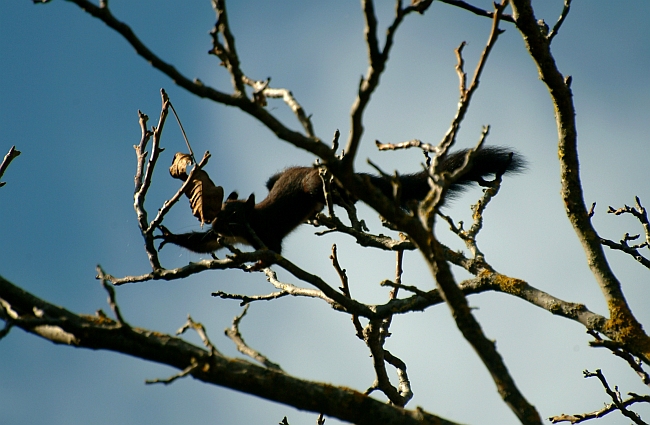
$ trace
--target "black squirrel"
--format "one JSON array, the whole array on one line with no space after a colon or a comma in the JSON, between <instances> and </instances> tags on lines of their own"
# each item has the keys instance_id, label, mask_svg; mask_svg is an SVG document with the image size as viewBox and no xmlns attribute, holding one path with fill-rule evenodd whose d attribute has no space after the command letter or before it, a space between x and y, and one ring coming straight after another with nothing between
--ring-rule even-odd
<instances>
[{"instance_id":1,"label":"black squirrel","mask_svg":"<svg viewBox=\"0 0 650 425\"><path fill-rule=\"evenodd\" d=\"M259 249L264 245L277 253L281 253L283 239L298 226L322 210L325 204L322 180L316 167L291 167L269 178L266 185L269 191L265 199L256 204L254 194L250 195L247 200L239 200L236 191L230 194L212 223L212 228L206 232L193 232L181 234L172 234L164 226L160 226L163 234L155 237L163 240L160 247L167 243L172 243L198 253L211 253L222 247L222 243L232 244L243 243ZM475 153L471 167L448 188L448 198L458 194L474 182L485 186L484 178L490 175L522 172L526 166L526 161L521 155L503 147L484 147ZM401 194L401 206L407 209L410 202L423 200L430 190L427 171L400 176ZM448 155L442 160L439 169L443 171L452 172L464 163L468 150L460 150ZM393 197L393 186L389 179L369 174L358 173L369 178L371 183L388 197Z\"/></svg>"}]
</instances>

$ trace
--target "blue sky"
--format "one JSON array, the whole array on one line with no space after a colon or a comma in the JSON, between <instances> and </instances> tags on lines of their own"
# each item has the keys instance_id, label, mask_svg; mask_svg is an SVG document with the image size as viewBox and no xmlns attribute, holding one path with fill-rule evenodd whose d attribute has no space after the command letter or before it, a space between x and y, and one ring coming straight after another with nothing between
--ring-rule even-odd
<instances>
[{"instance_id":1,"label":"blue sky","mask_svg":"<svg viewBox=\"0 0 650 425\"><path fill-rule=\"evenodd\" d=\"M145 62L120 36L70 3L56 0L44 6L16 0L0 2L0 155L14 145L22 152L2 178L8 184L0 189L0 275L36 295L81 314L106 309L106 294L94 278L96 263L117 277L149 271L133 209L134 144L139 143L138 108L149 115L153 126L160 111L160 88L166 89L180 115L195 152L212 151L208 172L226 190L263 197L265 178L287 166L311 164L315 158L278 140L262 125L237 110L193 97ZM513 146L531 161L528 173L507 180L488 211L479 242L489 261L498 271L524 280L562 299L584 304L603 315L607 311L565 215L559 193L557 135L551 102L515 27L504 22L505 31L493 51L459 137L460 147L474 146L484 124L492 127L486 143ZM61 347L14 329L0 344L0 408L8 424L278 423L286 414L292 424L315 423L316 416L188 379L166 386L145 386L143 380L172 375L172 369L118 354ZM614 10L588 2L577 2L552 45L559 70L572 77L586 203L598 202L594 223L602 236L615 240L643 229L631 218L606 215L607 207L633 203L636 195L649 207L647 125L650 120L650 35L648 2L631 2ZM237 2L227 5L244 73L255 79L272 78L272 86L290 89L312 118L318 136L328 141L337 128L346 136L357 83L367 67L361 10L358 2ZM459 97L453 50L465 40L466 70L471 74L489 33L490 21L436 2L424 16L410 15L398 32L388 67L364 117L366 130L356 167L367 172L366 157L388 170L416 171L422 158L418 152L378 153L373 141L396 142L417 138L436 144L448 128ZM583 328L504 294L483 294L469 299L488 336L494 340L522 391L544 416L593 411L609 400L597 381L582 379L582 370L599 368L624 392L648 393L632 371L605 351L590 348ZM387 348L407 362L415 396L410 405L465 423L514 423L516 418L499 399L489 376L455 326L445 305L395 320ZM286 298L270 303L254 304L240 327L247 341L294 375L364 390L374 380L366 346L355 338L348 317L332 311L317 300ZM260 294L273 290L262 275L229 271L203 274L178 282L149 282L118 288L118 301L127 320L135 325L173 334L184 322L188 313L206 326L216 346L228 355L239 355L221 332L241 310L236 302L210 298L214 290ZM209 2L111 1L112 13L127 23L153 51L186 75L230 92L229 75L208 52L215 17ZM338 245L341 264L349 271L353 295L368 303L384 303L387 293L377 283L393 276L394 254L362 250L343 235L314 236L314 229L304 225L284 242L285 256L336 286L337 278L327 259L332 242ZM647 270L619 253L607 253L640 322L650 324ZM165 170L174 152L185 149L179 129L168 119L163 135L164 152L146 205L152 214L178 186ZM417 253L406 253L404 282L427 289L434 285ZM164 220L176 232L199 228L182 203ZM166 267L177 267L202 257L168 245L160 256ZM478 189L457 200L446 212L458 220L469 220ZM562 8L561 0L535 3L537 16L553 24ZM280 100L271 101L268 108L296 131L301 126ZM376 2L382 29L388 25L394 2ZM370 209L359 207L374 232L384 231ZM442 225L437 232L451 247L464 248ZM600 420L601 424L621 423L620 415Z\"/></svg>"}]
</instances>

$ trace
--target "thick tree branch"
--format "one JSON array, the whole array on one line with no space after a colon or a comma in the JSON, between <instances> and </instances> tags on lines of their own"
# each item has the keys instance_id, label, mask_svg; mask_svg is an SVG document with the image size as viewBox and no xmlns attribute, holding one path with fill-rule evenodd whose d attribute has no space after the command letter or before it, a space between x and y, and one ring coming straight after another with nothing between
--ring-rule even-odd
<instances>
[{"instance_id":1,"label":"thick tree branch","mask_svg":"<svg viewBox=\"0 0 650 425\"><path fill-rule=\"evenodd\" d=\"M608 306L610 317L608 325L617 333L615 340L627 344L630 350L641 357L650 358L650 340L633 314L628 305L618 280L611 269L604 254L600 239L592 226L589 213L585 205L579 171L576 122L571 90L568 83L558 69L550 50L550 42L538 24L529 0L510 0L517 27L524 39L526 47L538 67L541 80L546 84L553 102L558 130L559 146L558 150L561 167L562 196L568 217L585 252L588 264L603 294Z\"/></svg>"},{"instance_id":2,"label":"thick tree branch","mask_svg":"<svg viewBox=\"0 0 650 425\"><path fill-rule=\"evenodd\" d=\"M260 105L252 101L245 96L231 95L226 94L204 84L198 80L193 81L182 74L173 66L165 62L155 54L139 39L128 25L116 19L106 6L98 6L87 0L68 0L75 4L92 16L99 19L122 36L125 40L131 44L139 55L157 69L169 77L178 85L196 96L209 99L218 103L239 108L257 119L273 132L279 139L287 141L297 147L313 153L328 162L337 160L329 148L316 137L310 137L289 129Z\"/></svg>"},{"instance_id":3,"label":"thick tree branch","mask_svg":"<svg viewBox=\"0 0 650 425\"><path fill-rule=\"evenodd\" d=\"M471 312L466 298L456 283L447 263L443 258L443 252L436 240L431 236L428 245L420 247L428 262L437 284L447 304L450 308L453 316L459 329L465 338L473 347L491 375L503 400L523 424L541 424L541 418L535 408L526 400L517 387L495 345L483 332L480 325Z\"/></svg>"},{"instance_id":4,"label":"thick tree branch","mask_svg":"<svg viewBox=\"0 0 650 425\"><path fill-rule=\"evenodd\" d=\"M77 315L38 298L0 277L0 301L5 311L11 312L13 325L58 344L70 345L81 348L110 350L173 367L201 381L244 392L300 409L320 413L358 424L418 425L439 424L453 425L454 423L420 410L406 410L377 401L351 389L296 378L286 374L256 365L244 360L228 357L203 349L172 336L135 327L124 327L103 316Z\"/></svg>"}]
</instances>

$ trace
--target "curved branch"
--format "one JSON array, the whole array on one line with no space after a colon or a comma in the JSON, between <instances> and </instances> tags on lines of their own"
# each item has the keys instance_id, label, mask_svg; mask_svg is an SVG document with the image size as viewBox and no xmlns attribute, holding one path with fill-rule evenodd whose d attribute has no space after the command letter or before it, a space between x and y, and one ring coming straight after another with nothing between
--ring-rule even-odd
<instances>
[{"instance_id":1,"label":"curved branch","mask_svg":"<svg viewBox=\"0 0 650 425\"><path fill-rule=\"evenodd\" d=\"M106 6L97 6L87 0L69 0L94 17L99 19L122 36L128 42L133 46L137 53L153 66L169 77L179 86L199 97L208 99L225 105L237 107L257 119L274 133L277 137L290 143L297 147L315 154L327 162L336 161L334 154L329 147L316 137L309 137L288 128L261 106L244 96L230 95L205 85L197 80L193 81L182 74L172 65L164 61L143 44L128 25L116 19Z\"/></svg>"},{"instance_id":2,"label":"curved branch","mask_svg":"<svg viewBox=\"0 0 650 425\"><path fill-rule=\"evenodd\" d=\"M608 306L610 317L609 325L616 334L616 340L627 344L631 351L646 359L650 358L650 340L633 314L627 303L619 282L608 264L599 238L591 223L589 211L585 205L579 171L575 113L569 81L559 71L550 50L550 41L539 27L529 0L512 0L511 4L517 27L524 39L527 49L537 65L541 79L547 86L554 106L559 139L559 157L561 168L562 197L565 205L567 215L585 252L590 269L600 287Z\"/></svg>"},{"instance_id":3,"label":"curved branch","mask_svg":"<svg viewBox=\"0 0 650 425\"><path fill-rule=\"evenodd\" d=\"M192 81L183 75L172 65L162 60L146 46L142 42L128 25L115 18L107 7L97 6L87 0L67 0L73 3L92 16L99 19L126 39L136 51L136 53L142 57L153 66L171 78L176 84L201 97L209 98L221 103L229 105L236 106L237 98L233 96L220 92L197 81Z\"/></svg>"}]
</instances>

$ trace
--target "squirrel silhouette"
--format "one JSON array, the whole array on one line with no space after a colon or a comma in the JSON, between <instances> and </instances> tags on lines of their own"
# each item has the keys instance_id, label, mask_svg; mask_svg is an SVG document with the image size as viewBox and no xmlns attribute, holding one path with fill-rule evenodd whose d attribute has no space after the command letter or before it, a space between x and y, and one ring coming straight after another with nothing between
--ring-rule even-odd
<instances>
[{"instance_id":1,"label":"squirrel silhouette","mask_svg":"<svg viewBox=\"0 0 650 425\"><path fill-rule=\"evenodd\" d=\"M239 200L236 192L231 193L224 203L208 231L173 234L163 226L159 226L164 234L155 237L163 240L160 247L168 242L198 253L211 253L222 247L224 242L228 244L242 243L258 249L262 248L260 241L268 248L281 254L283 239L298 226L323 209L325 202L322 181L317 168L309 167L290 167L274 175L267 181L268 195L260 203L255 203L255 197L253 193L245 200ZM498 174L509 174L521 172L526 168L526 160L520 155L506 147L483 147L474 154L472 165L448 189L447 199L452 198L474 183L485 185L487 176ZM399 176L401 188L401 205L407 209L410 202L423 200L430 190L427 171ZM460 167L464 163L467 150L462 150L446 155L438 168L443 171L452 172ZM369 178L372 184L388 197L392 197L393 189L391 181L382 177L364 173L358 173Z\"/></svg>"}]
</instances>

